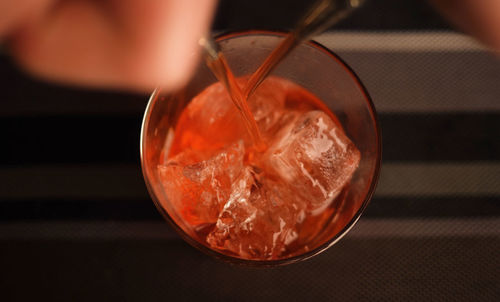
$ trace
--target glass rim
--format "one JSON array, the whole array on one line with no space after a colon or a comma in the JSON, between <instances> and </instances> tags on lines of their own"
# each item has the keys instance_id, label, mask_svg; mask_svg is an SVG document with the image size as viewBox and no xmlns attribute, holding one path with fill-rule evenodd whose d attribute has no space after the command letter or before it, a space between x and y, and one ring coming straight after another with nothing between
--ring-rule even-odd
<instances>
[{"instance_id":1,"label":"glass rim","mask_svg":"<svg viewBox=\"0 0 500 302\"><path fill-rule=\"evenodd\" d=\"M316 41L311 40L307 42L302 42L326 54L339 63L351 77L360 90L369 109L376 134L376 143L377 147L373 179L361 205L352 218L341 230L330 239L310 251L297 255L282 259L268 260L255 260L239 258L235 256L226 255L203 244L194 239L183 229L174 220L161 205L151 184L147 172L144 154L145 152L145 138L150 116L152 112L152 108L156 102L161 91L160 87L155 88L148 101L141 126L140 141L140 148L141 170L150 196L156 207L163 217L174 229L181 238L200 251L208 255L228 263L236 265L254 267L275 267L295 263L309 259L323 252L335 244L346 235L357 222L368 205L373 196L379 179L382 155L381 131L375 107L371 98L366 88L360 79L349 65L334 52ZM225 40L247 36L260 36L265 35L272 36L285 37L288 33L281 31L255 30L248 30L244 31L230 31L217 34L215 40L219 42Z\"/></svg>"}]
</instances>

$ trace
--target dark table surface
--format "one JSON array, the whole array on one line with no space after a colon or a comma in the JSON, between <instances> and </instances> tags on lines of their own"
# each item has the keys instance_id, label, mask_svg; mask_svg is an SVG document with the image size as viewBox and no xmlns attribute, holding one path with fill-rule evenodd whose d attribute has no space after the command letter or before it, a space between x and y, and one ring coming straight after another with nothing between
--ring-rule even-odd
<instances>
[{"instance_id":1,"label":"dark table surface","mask_svg":"<svg viewBox=\"0 0 500 302\"><path fill-rule=\"evenodd\" d=\"M89 90L46 83L21 72L7 55L0 55L0 130L2 141L0 152L0 301L138 301L203 300L258 301L299 300L498 301L500 294L500 60L473 41L451 29L424 1L370 1L368 5L318 40L339 54L355 71L367 87L378 110L383 136L383 161L381 177L375 196L359 222L349 234L331 249L306 262L273 269L253 269L230 266L212 259L184 243L163 221L146 192L139 164L139 129L148 96L123 92ZM286 29L307 5L307 1L227 1L221 1L214 27L216 31L254 28Z\"/></svg>"}]
</instances>

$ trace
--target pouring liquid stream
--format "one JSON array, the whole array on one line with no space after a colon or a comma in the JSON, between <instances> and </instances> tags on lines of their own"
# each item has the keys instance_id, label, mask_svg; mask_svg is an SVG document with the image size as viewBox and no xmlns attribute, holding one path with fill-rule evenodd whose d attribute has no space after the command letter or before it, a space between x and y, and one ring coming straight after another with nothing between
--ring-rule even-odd
<instances>
[{"instance_id":1,"label":"pouring liquid stream","mask_svg":"<svg viewBox=\"0 0 500 302\"><path fill-rule=\"evenodd\" d=\"M244 95L247 99L283 59L297 46L301 43L320 33L349 16L351 12L363 4L365 0L317 0L306 14L301 18L292 31L271 53L259 67L251 76L244 90Z\"/></svg>"},{"instance_id":2,"label":"pouring liquid stream","mask_svg":"<svg viewBox=\"0 0 500 302\"><path fill-rule=\"evenodd\" d=\"M200 43L204 50L206 64L217 78L225 87L229 94L231 99L241 114L242 118L253 143L253 148L258 152L266 151L266 144L262 141L262 136L252 113L247 103L248 99L251 95L279 63L298 45L312 36L319 33L348 16L353 10L362 5L365 0L318 0L296 25L294 30L278 45L251 76L243 91L238 85L235 77L228 65L222 53L214 41L209 38L201 38Z\"/></svg>"},{"instance_id":3,"label":"pouring liquid stream","mask_svg":"<svg viewBox=\"0 0 500 302\"><path fill-rule=\"evenodd\" d=\"M240 113L253 144L253 148L258 152L264 151L267 147L263 140L261 134L254 117L248 105L247 100L238 84L234 75L229 67L227 62L224 56L212 39L201 38L200 45L204 48L205 60L207 65L215 76L221 82L228 92L233 103Z\"/></svg>"}]
</instances>

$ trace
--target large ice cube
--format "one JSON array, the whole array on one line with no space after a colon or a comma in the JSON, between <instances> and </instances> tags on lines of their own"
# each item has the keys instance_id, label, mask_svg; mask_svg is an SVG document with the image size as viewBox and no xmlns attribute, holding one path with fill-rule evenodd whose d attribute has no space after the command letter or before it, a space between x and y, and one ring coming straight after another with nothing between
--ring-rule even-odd
<instances>
[{"instance_id":1,"label":"large ice cube","mask_svg":"<svg viewBox=\"0 0 500 302\"><path fill-rule=\"evenodd\" d=\"M294 191L308 202L308 211L314 215L322 212L340 192L344 186L351 178L359 163L360 157L360 152L344 133L342 129L323 111L311 111L298 116L278 133L277 137L264 156L263 166L269 171L278 175L293 187Z\"/></svg>"},{"instance_id":2,"label":"large ice cube","mask_svg":"<svg viewBox=\"0 0 500 302\"><path fill-rule=\"evenodd\" d=\"M286 250L286 246L293 242L297 239L297 226L305 219L305 204L292 192L285 185L267 178L262 178L263 183L259 181L251 168L247 168L233 184L231 194L219 216L214 229L207 237L207 241L213 248L230 251L241 257L248 259L272 259L277 258Z\"/></svg>"},{"instance_id":3,"label":"large ice cube","mask_svg":"<svg viewBox=\"0 0 500 302\"><path fill-rule=\"evenodd\" d=\"M241 140L227 148L220 150L217 155L207 160L194 163L192 159L196 157L196 153L188 150L175 156L164 165L159 166L160 177L162 185L170 203L180 216L190 224L194 226L211 223L215 223L221 210L231 194L231 185L239 176L243 170L244 148L243 143Z\"/></svg>"}]
</instances>

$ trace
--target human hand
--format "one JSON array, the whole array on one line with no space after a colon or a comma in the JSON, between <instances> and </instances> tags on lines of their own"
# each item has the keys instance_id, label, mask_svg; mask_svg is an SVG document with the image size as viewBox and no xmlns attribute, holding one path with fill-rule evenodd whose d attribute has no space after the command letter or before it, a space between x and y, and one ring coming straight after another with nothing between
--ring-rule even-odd
<instances>
[{"instance_id":1,"label":"human hand","mask_svg":"<svg viewBox=\"0 0 500 302\"><path fill-rule=\"evenodd\" d=\"M438 10L453 23L467 33L474 36L494 50L500 52L500 0L433 0L431 1Z\"/></svg>"},{"instance_id":2,"label":"human hand","mask_svg":"<svg viewBox=\"0 0 500 302\"><path fill-rule=\"evenodd\" d=\"M209 28L215 7L215 0L15 0L0 0L0 40L6 42L7 48L22 67L34 74L50 80L81 85L137 90L149 90L158 85L171 89L175 89L187 81L197 61L198 40Z\"/></svg>"}]
</instances>

